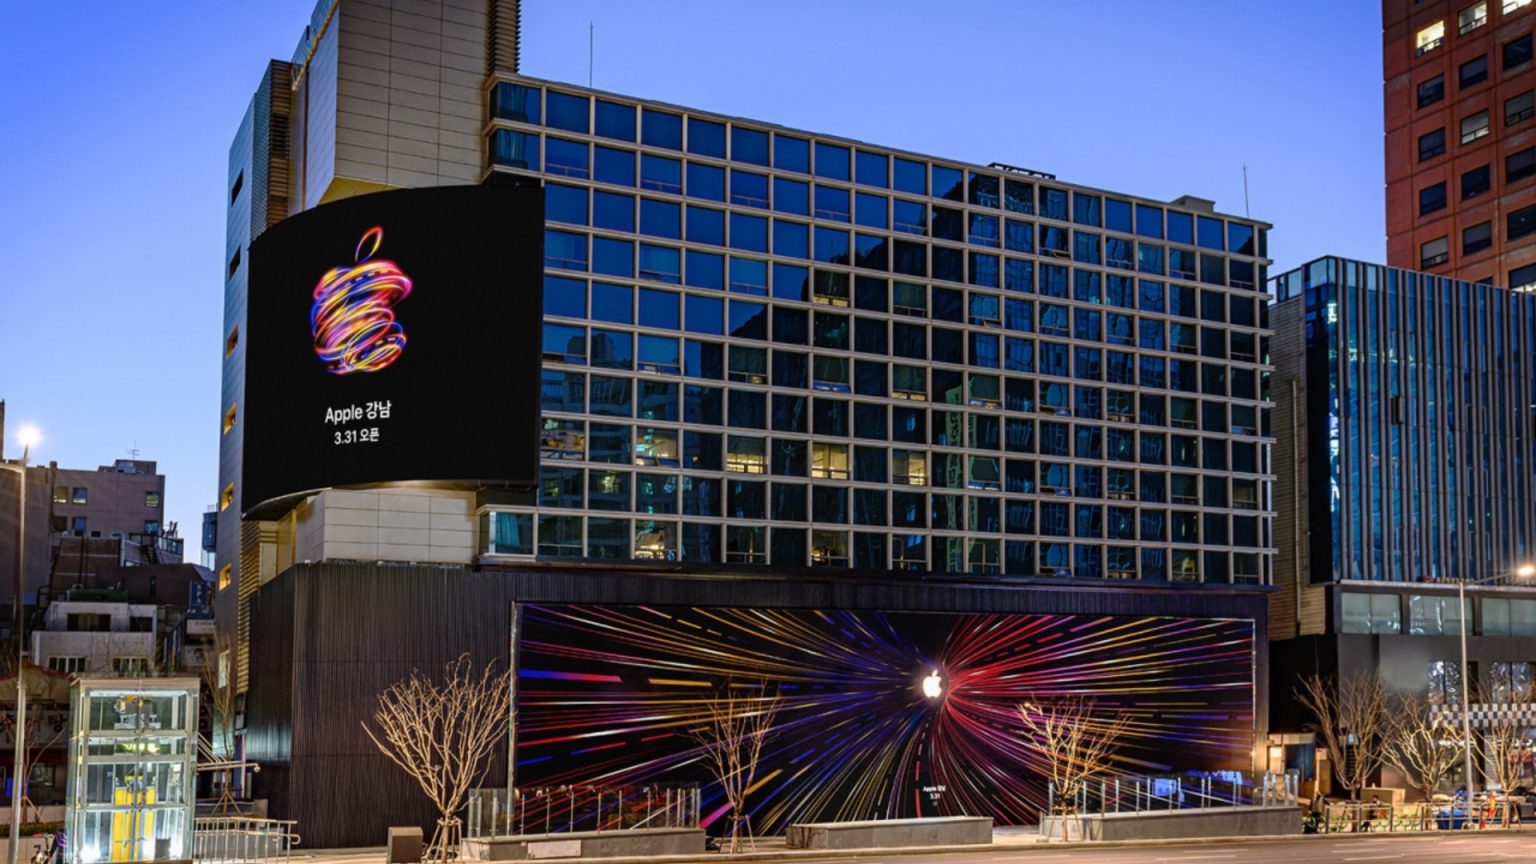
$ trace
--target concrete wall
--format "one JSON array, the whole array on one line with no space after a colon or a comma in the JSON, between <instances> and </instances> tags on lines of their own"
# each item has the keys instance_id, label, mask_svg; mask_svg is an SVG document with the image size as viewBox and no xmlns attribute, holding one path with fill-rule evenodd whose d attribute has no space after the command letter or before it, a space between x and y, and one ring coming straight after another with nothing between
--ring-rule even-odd
<instances>
[{"instance_id":1,"label":"concrete wall","mask_svg":"<svg viewBox=\"0 0 1536 864\"><path fill-rule=\"evenodd\" d=\"M993 840L993 819L989 817L940 817L936 818L882 820L790 826L787 842L791 848L819 849L865 849L970 845L992 844Z\"/></svg>"},{"instance_id":2,"label":"concrete wall","mask_svg":"<svg viewBox=\"0 0 1536 864\"><path fill-rule=\"evenodd\" d=\"M474 493L405 488L373 490L330 490L320 493L295 512L295 525L292 536L294 562L341 560L451 563L470 564L475 555Z\"/></svg>"},{"instance_id":3,"label":"concrete wall","mask_svg":"<svg viewBox=\"0 0 1536 864\"><path fill-rule=\"evenodd\" d=\"M523 838L502 838L464 841L465 857L470 860L495 861L558 858L631 858L673 855L701 855L706 852L704 829L674 828L638 829L601 832L574 832Z\"/></svg>"},{"instance_id":4,"label":"concrete wall","mask_svg":"<svg viewBox=\"0 0 1536 864\"><path fill-rule=\"evenodd\" d=\"M477 183L484 165L480 133L485 120L483 91L486 67L487 0L344 0L333 8L328 0L317 4L307 31L294 53L298 104L303 105L301 134L295 137L298 189L302 210L337 199L390 188Z\"/></svg>"},{"instance_id":5,"label":"concrete wall","mask_svg":"<svg viewBox=\"0 0 1536 864\"><path fill-rule=\"evenodd\" d=\"M1245 807L1116 814L1096 814L1079 817L1047 817L1042 826L1042 835L1057 840L1095 840L1110 841L1248 836L1269 836L1301 834L1303 811L1295 806L1272 807Z\"/></svg>"}]
</instances>

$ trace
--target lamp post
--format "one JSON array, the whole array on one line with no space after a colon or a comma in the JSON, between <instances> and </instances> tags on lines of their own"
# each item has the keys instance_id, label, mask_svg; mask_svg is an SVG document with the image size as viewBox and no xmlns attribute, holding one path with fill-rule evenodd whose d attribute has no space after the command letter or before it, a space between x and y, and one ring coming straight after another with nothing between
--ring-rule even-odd
<instances>
[{"instance_id":1,"label":"lamp post","mask_svg":"<svg viewBox=\"0 0 1536 864\"><path fill-rule=\"evenodd\" d=\"M1472 741L1470 730L1470 672L1468 662L1468 614L1465 588L1470 585L1475 586L1500 581L1511 575L1520 580L1526 580L1536 575L1536 565L1527 563L1519 566L1509 574L1502 573L1476 580L1459 580L1458 585L1458 595L1460 628L1460 672L1462 680L1462 704L1461 717L1467 797L1466 806L1470 812L1475 785L1473 770Z\"/></svg>"},{"instance_id":2,"label":"lamp post","mask_svg":"<svg viewBox=\"0 0 1536 864\"><path fill-rule=\"evenodd\" d=\"M20 460L14 463L0 462L0 466L15 472L18 479L18 506L13 605L13 621L17 668L16 682L17 702L15 728L13 740L12 810L10 832L10 864L17 864L20 844L21 799L24 786L25 754L25 688L23 674L25 651L23 638L24 548L25 543L26 471L30 448L42 438L35 427L25 426L19 431L18 439L23 448Z\"/></svg>"}]
</instances>

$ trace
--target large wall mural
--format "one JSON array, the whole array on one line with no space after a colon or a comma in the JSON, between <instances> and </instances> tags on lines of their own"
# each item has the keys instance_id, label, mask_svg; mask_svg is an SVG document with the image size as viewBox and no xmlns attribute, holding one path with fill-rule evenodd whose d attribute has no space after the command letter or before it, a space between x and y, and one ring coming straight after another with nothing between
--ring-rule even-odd
<instances>
[{"instance_id":1,"label":"large wall mural","mask_svg":"<svg viewBox=\"0 0 1536 864\"><path fill-rule=\"evenodd\" d=\"M612 786L694 781L704 783L702 812L706 823L719 822L726 808L702 761L694 732L707 724L709 696L730 684L740 689L764 682L783 693L774 730L767 740L748 807L756 831L778 832L791 821L823 821L942 814L993 815L999 824L1033 824L1046 799L1045 762L1024 742L1016 706L1070 695L1091 697L1101 711L1127 713L1133 720L1119 753L1121 771L1139 774L1248 769L1254 744L1254 629L1252 621L1027 614L953 614L716 608L533 605L522 607L518 641L517 784L525 788L574 784Z\"/></svg>"}]
</instances>

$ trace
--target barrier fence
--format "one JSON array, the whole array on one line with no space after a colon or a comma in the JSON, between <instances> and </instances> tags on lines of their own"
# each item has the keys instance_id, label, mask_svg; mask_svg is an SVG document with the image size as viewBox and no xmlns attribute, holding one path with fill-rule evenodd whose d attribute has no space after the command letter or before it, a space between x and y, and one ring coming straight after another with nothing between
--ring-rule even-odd
<instances>
[{"instance_id":1,"label":"barrier fence","mask_svg":"<svg viewBox=\"0 0 1536 864\"><path fill-rule=\"evenodd\" d=\"M533 788L499 788L473 790L469 799L466 838L481 838L594 831L615 831L648 828L697 828L700 824L700 791L697 784L659 785L644 786L588 786L574 785Z\"/></svg>"},{"instance_id":2,"label":"barrier fence","mask_svg":"<svg viewBox=\"0 0 1536 864\"><path fill-rule=\"evenodd\" d=\"M295 832L297 821L237 816L195 817L193 837L193 859L206 862L289 862L293 848L299 844L301 837Z\"/></svg>"},{"instance_id":3,"label":"barrier fence","mask_svg":"<svg viewBox=\"0 0 1536 864\"><path fill-rule=\"evenodd\" d=\"M1232 772L1206 775L1138 776L1108 776L1094 778L1081 786L1070 801L1059 796L1054 782L1048 783L1046 815L1067 813L1076 814L1132 813L1220 807L1279 806L1299 806L1297 771L1256 773Z\"/></svg>"},{"instance_id":4,"label":"barrier fence","mask_svg":"<svg viewBox=\"0 0 1536 864\"><path fill-rule=\"evenodd\" d=\"M1500 797L1490 802L1480 798L1469 811L1462 801L1436 801L1401 804L1351 801L1327 802L1322 813L1309 815L1308 824L1319 833L1397 832L1447 830L1476 830L1521 824L1530 813L1530 807L1523 798L1515 799Z\"/></svg>"}]
</instances>

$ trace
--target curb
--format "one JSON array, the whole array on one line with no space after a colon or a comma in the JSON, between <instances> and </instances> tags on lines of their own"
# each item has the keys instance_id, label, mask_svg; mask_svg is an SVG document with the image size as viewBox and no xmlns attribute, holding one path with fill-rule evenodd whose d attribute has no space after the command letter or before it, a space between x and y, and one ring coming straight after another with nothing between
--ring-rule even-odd
<instances>
[{"instance_id":1,"label":"curb","mask_svg":"<svg viewBox=\"0 0 1536 864\"><path fill-rule=\"evenodd\" d=\"M1488 828L1475 831L1417 832L1362 832L1358 833L1265 835L1101 841L999 843L916 847L874 847L858 849L796 849L750 851L732 855L718 852L701 855L640 856L573 859L596 864L695 864L699 862L751 862L758 861L852 859L874 856L894 856L967 853L1041 852L1092 849L1183 846L1212 846L1259 842L1340 840L1424 839L1431 837L1454 837L1525 833L1517 828Z\"/></svg>"}]
</instances>

